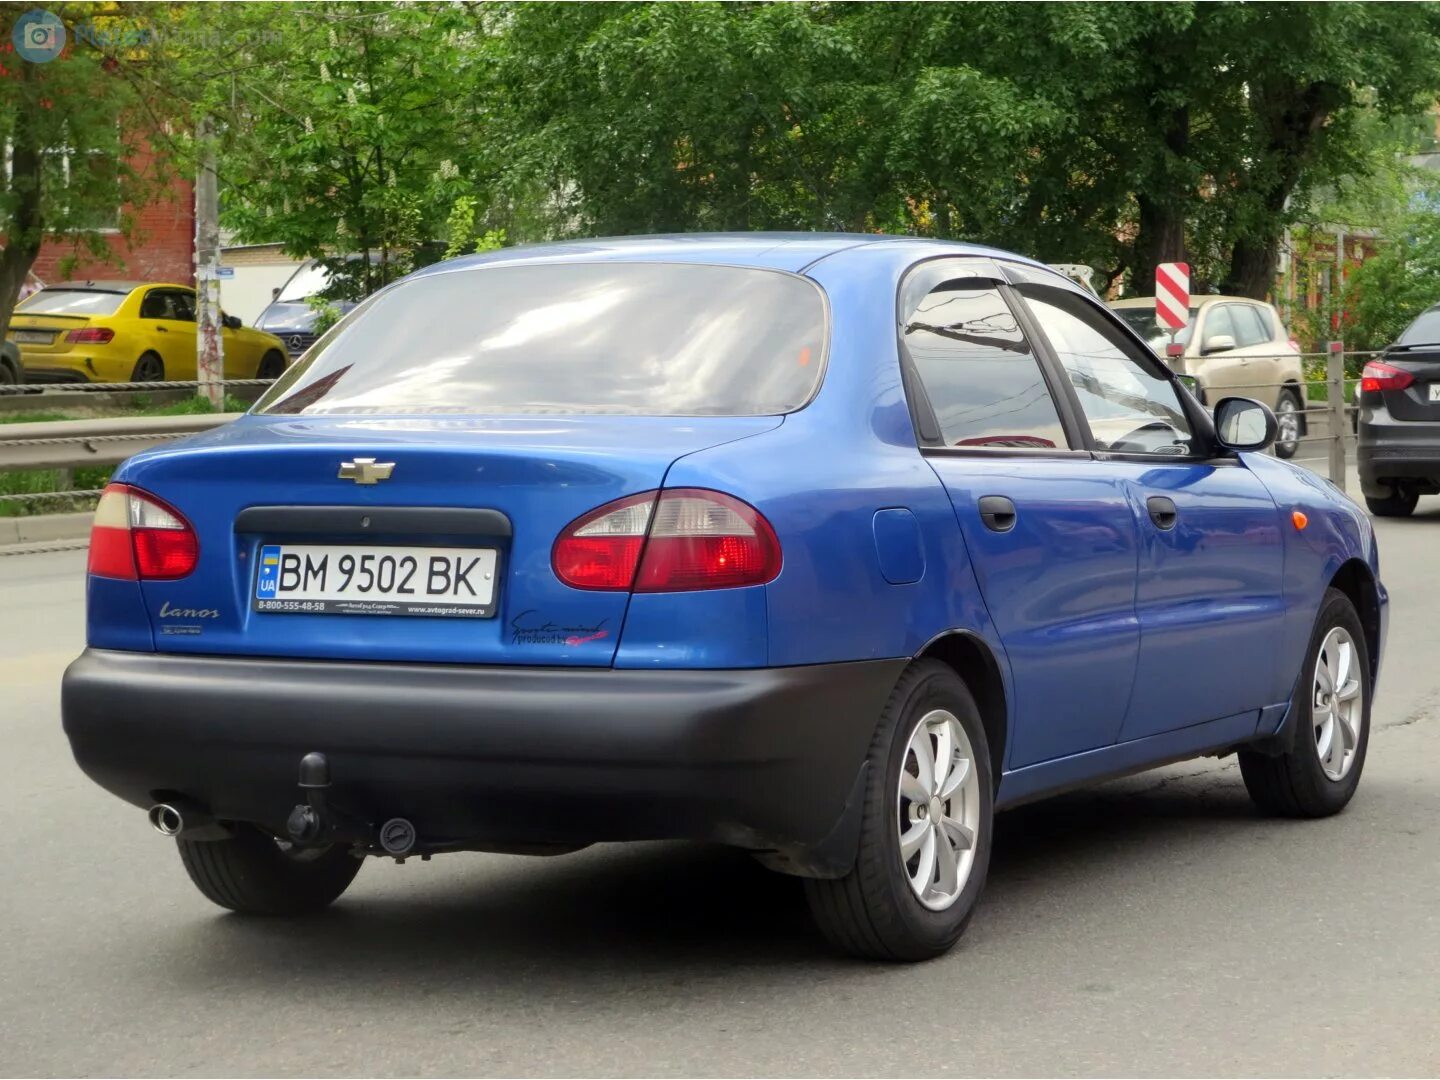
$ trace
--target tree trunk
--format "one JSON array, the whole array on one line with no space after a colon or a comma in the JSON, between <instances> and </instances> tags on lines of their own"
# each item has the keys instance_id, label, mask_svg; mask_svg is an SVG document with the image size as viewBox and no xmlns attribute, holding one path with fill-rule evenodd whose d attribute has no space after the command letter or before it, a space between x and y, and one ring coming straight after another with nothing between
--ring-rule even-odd
<instances>
[{"instance_id":1,"label":"tree trunk","mask_svg":"<svg viewBox=\"0 0 1440 1080\"><path fill-rule=\"evenodd\" d=\"M1141 296L1154 294L1155 286L1155 268L1160 262L1185 262L1185 220L1183 210L1175 205L1162 204L1145 195L1138 195L1139 217L1139 230L1135 243L1135 252L1130 291Z\"/></svg>"},{"instance_id":2,"label":"tree trunk","mask_svg":"<svg viewBox=\"0 0 1440 1080\"><path fill-rule=\"evenodd\" d=\"M1234 244L1229 272L1223 288L1227 294L1244 296L1263 301L1273 287L1278 266L1279 238L1272 236L1263 238L1242 238Z\"/></svg>"},{"instance_id":3,"label":"tree trunk","mask_svg":"<svg viewBox=\"0 0 1440 1080\"><path fill-rule=\"evenodd\" d=\"M1154 175L1152 183L1159 189L1152 193L1141 192L1136 195L1139 214L1138 233L1133 248L1131 291L1138 295L1152 295L1155 289L1155 268L1160 262L1185 262L1185 210L1190 194L1171 174L1175 172L1170 159L1183 162L1188 154L1189 130L1189 109L1182 106L1154 119L1156 123L1164 123L1166 152L1169 156Z\"/></svg>"},{"instance_id":4,"label":"tree trunk","mask_svg":"<svg viewBox=\"0 0 1440 1080\"><path fill-rule=\"evenodd\" d=\"M30 107L17 109L12 137L9 185L13 208L4 250L0 254L0 333L6 332L20 291L38 254L43 236L41 168L43 158L31 117ZM28 82L31 64L19 64L18 78Z\"/></svg>"}]
</instances>

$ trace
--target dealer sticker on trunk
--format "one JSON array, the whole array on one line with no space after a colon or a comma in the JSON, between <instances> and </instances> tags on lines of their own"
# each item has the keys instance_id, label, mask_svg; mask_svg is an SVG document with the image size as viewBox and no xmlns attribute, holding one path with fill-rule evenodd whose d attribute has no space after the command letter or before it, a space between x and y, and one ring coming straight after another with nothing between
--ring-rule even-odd
<instances>
[{"instance_id":1,"label":"dealer sticker on trunk","mask_svg":"<svg viewBox=\"0 0 1440 1080\"><path fill-rule=\"evenodd\" d=\"M312 614L391 615L487 618L495 615L497 553L496 549L354 545L273 544L261 546L253 602L254 610L262 612Z\"/></svg>"}]
</instances>

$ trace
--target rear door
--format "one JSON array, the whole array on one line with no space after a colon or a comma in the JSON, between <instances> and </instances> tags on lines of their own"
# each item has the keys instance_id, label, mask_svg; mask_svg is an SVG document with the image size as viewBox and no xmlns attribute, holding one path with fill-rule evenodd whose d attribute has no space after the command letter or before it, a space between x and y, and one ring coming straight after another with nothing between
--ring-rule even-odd
<instances>
[{"instance_id":1,"label":"rear door","mask_svg":"<svg viewBox=\"0 0 1440 1080\"><path fill-rule=\"evenodd\" d=\"M1128 491L1141 538L1136 602L1140 639L1134 688L1117 737L1124 742L1272 706L1273 658L1285 610L1280 513L1266 488L1239 457L1210 460L1184 411L1178 386L1150 354L1135 347L1100 307L1079 293L1028 282L1018 287L1045 343L1067 375L1068 390L1091 433L1095 452Z\"/></svg>"},{"instance_id":2,"label":"rear door","mask_svg":"<svg viewBox=\"0 0 1440 1080\"><path fill-rule=\"evenodd\" d=\"M1113 741L1129 700L1139 640L1135 603L1139 535L1122 469L1092 459L1076 440L1074 422L1011 305L1013 297L993 263L961 259L921 263L902 286L902 352L924 455L947 489L987 608L1003 643L1012 674L1014 728L1010 735L1010 769L1106 746Z\"/></svg>"},{"instance_id":3,"label":"rear door","mask_svg":"<svg viewBox=\"0 0 1440 1080\"><path fill-rule=\"evenodd\" d=\"M194 380L196 376L196 330L193 295L177 288L152 288L147 290L141 301L139 317L147 334L146 347L158 352L163 360L166 380Z\"/></svg>"}]
</instances>

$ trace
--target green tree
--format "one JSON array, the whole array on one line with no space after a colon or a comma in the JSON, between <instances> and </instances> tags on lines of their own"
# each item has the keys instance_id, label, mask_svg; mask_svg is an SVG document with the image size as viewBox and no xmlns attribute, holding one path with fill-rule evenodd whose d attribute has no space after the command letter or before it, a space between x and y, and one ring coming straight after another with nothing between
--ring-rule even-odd
<instances>
[{"instance_id":1,"label":"green tree","mask_svg":"<svg viewBox=\"0 0 1440 1080\"><path fill-rule=\"evenodd\" d=\"M0 181L0 232L5 238L0 257L0 326L7 326L18 295L45 239L69 245L76 256L107 257L110 236L132 233L134 222L121 215L121 207L144 199L165 175L165 161L154 158L144 173L134 166L143 151L157 151L148 137L158 131L142 70L148 59L134 51L76 40L75 29L89 24L97 5L73 3L47 5L66 24L69 41L62 55L38 64L17 55L11 39L16 22L34 6L28 3L0 4L0 140L9 148L9 165ZM142 4L113 23L123 26L150 8Z\"/></svg>"}]
</instances>

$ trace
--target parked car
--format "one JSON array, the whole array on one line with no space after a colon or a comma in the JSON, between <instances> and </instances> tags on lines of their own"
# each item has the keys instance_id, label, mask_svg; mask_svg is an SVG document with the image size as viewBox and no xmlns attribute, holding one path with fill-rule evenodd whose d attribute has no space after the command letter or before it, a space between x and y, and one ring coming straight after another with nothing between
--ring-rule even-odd
<instances>
[{"instance_id":1,"label":"parked car","mask_svg":"<svg viewBox=\"0 0 1440 1080\"><path fill-rule=\"evenodd\" d=\"M89 558L88 647L63 678L63 722L80 767L174 838L191 881L216 904L244 913L292 914L321 908L344 893L366 854L405 857L464 849L559 854L594 842L693 837L735 845L804 882L817 923L837 946L861 955L915 960L943 953L963 932L985 884L995 811L1080 784L1189 757L1237 752L1246 789L1268 813L1313 818L1341 811L1359 783L1388 609L1369 517L1334 486L1264 453L1276 421L1264 404L1225 397L1210 415L1103 304L1043 265L988 249L883 236L762 235L589 241L509 250L429 267L371 297L233 424L131 457L99 500Z\"/></svg>"},{"instance_id":2,"label":"parked car","mask_svg":"<svg viewBox=\"0 0 1440 1080\"><path fill-rule=\"evenodd\" d=\"M1306 429L1304 376L1298 343L1287 331L1273 305L1242 297L1203 295L1191 297L1190 323L1174 337L1184 353L1171 364L1178 373L1194 375L1205 404L1231 394L1259 400L1275 411L1280 430L1275 445L1276 456L1292 458ZM1151 296L1128 298L1110 303L1116 313L1162 357L1171 335L1155 323L1155 298Z\"/></svg>"},{"instance_id":3,"label":"parked car","mask_svg":"<svg viewBox=\"0 0 1440 1080\"><path fill-rule=\"evenodd\" d=\"M315 340L316 311L310 305L310 299L323 293L330 283L330 274L319 261L311 259L299 266L283 286L276 290L274 298L256 320L256 327L281 338L291 359L300 357ZM342 314L347 313L357 305L353 301L337 300L333 304Z\"/></svg>"},{"instance_id":4,"label":"parked car","mask_svg":"<svg viewBox=\"0 0 1440 1080\"><path fill-rule=\"evenodd\" d=\"M1395 517L1412 515L1420 496L1440 493L1440 303L1420 314L1391 346L1364 366L1358 392L1357 457L1361 486L1369 510L1378 516Z\"/></svg>"},{"instance_id":5,"label":"parked car","mask_svg":"<svg viewBox=\"0 0 1440 1080\"><path fill-rule=\"evenodd\" d=\"M194 289L180 285L123 281L90 281L49 286L29 296L16 307L9 326L9 339L20 347L31 381L96 382L191 381L197 379L197 333ZM241 325L237 317L225 316L223 331L224 370L227 378L275 379L285 370L286 356L282 343L273 336Z\"/></svg>"},{"instance_id":6,"label":"parked car","mask_svg":"<svg viewBox=\"0 0 1440 1080\"><path fill-rule=\"evenodd\" d=\"M9 385L15 385L25 382L25 371L23 359L17 346L13 343L7 340L0 343L0 384Z\"/></svg>"}]
</instances>

